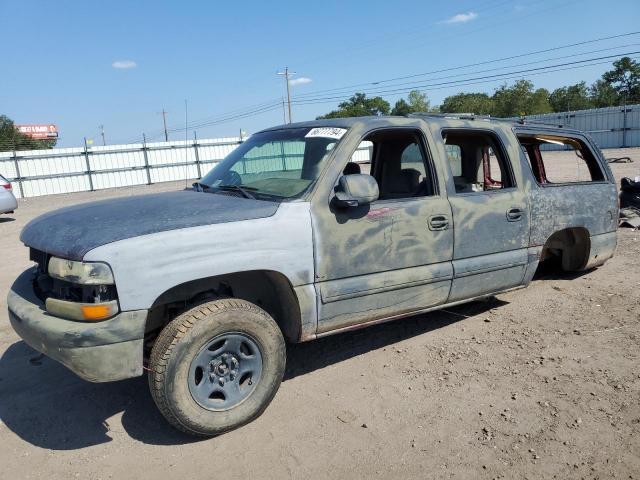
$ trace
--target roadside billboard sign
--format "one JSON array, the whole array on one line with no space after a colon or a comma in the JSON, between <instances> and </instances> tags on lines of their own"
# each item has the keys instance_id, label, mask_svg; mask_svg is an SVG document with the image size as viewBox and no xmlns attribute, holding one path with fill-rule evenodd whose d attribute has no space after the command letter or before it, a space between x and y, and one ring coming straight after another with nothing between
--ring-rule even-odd
<instances>
[{"instance_id":1,"label":"roadside billboard sign","mask_svg":"<svg viewBox=\"0 0 640 480\"><path fill-rule=\"evenodd\" d=\"M58 137L58 132L56 124L47 124L45 125L15 125L16 129L22 134L30 137L34 139L54 139Z\"/></svg>"}]
</instances>

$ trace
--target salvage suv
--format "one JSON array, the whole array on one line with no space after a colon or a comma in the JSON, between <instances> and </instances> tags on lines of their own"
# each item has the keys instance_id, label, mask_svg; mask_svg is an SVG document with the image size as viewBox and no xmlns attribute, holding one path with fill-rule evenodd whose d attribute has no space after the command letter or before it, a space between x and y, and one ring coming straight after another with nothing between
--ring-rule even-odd
<instances>
[{"instance_id":1,"label":"salvage suv","mask_svg":"<svg viewBox=\"0 0 640 480\"><path fill-rule=\"evenodd\" d=\"M615 253L618 211L615 181L599 149L586 134L569 129L461 115L457 117L415 114L407 117L370 117L314 121L270 128L253 135L188 190L106 200L57 210L32 220L20 234L36 265L16 279L7 297L11 326L29 345L63 364L83 378L97 383L139 376L147 369L151 395L162 413L176 428L198 436L216 435L254 420L268 406L282 381L286 358L285 342L299 342L486 297L529 285L540 261L554 259L566 272L598 267Z\"/></svg>"}]
</instances>

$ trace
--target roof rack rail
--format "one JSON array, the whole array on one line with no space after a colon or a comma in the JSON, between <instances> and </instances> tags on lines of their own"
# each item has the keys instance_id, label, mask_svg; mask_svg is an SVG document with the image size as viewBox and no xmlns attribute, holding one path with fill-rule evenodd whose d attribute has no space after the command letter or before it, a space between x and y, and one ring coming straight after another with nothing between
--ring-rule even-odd
<instances>
[{"instance_id":1,"label":"roof rack rail","mask_svg":"<svg viewBox=\"0 0 640 480\"><path fill-rule=\"evenodd\" d=\"M565 128L565 125L554 123L552 123L527 119L524 117L522 117L516 122L522 125L532 124L534 125L551 126L555 128Z\"/></svg>"},{"instance_id":2,"label":"roof rack rail","mask_svg":"<svg viewBox=\"0 0 640 480\"><path fill-rule=\"evenodd\" d=\"M557 128L564 128L564 125L544 122L526 119L526 117L522 116L518 118L513 118L493 117L490 115L485 114L463 113L443 113L421 112L415 112L404 115L407 117L421 118L423 117L444 118L464 120L481 120L495 122L499 122L524 125L529 124L551 126Z\"/></svg>"},{"instance_id":3,"label":"roof rack rail","mask_svg":"<svg viewBox=\"0 0 640 480\"><path fill-rule=\"evenodd\" d=\"M492 121L507 122L514 123L514 120L495 117L485 114L476 114L472 112L468 113L442 113L420 112L415 112L405 115L408 117L414 117L419 118L423 117L444 118L464 120L479 120Z\"/></svg>"}]
</instances>

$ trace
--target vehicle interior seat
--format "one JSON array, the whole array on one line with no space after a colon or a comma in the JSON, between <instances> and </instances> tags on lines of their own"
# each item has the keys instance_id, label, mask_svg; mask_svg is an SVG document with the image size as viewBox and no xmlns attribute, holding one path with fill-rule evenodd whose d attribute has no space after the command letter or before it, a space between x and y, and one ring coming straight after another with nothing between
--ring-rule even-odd
<instances>
[{"instance_id":1,"label":"vehicle interior seat","mask_svg":"<svg viewBox=\"0 0 640 480\"><path fill-rule=\"evenodd\" d=\"M361 168L359 164L354 162L348 162L343 171L343 175L361 174Z\"/></svg>"}]
</instances>

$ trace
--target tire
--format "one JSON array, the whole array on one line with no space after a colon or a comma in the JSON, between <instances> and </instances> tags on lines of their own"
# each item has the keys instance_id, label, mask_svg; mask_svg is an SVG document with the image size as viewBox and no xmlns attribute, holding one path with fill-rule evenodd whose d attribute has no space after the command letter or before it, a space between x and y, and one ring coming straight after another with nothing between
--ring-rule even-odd
<instances>
[{"instance_id":1,"label":"tire","mask_svg":"<svg viewBox=\"0 0 640 480\"><path fill-rule=\"evenodd\" d=\"M220 299L196 306L178 316L163 329L152 348L150 363L149 383L151 394L161 413L175 428L192 435L209 437L217 435L237 428L255 419L266 409L278 390L285 370L286 350L282 333L273 318L257 306L247 301L236 299Z\"/></svg>"}]
</instances>

